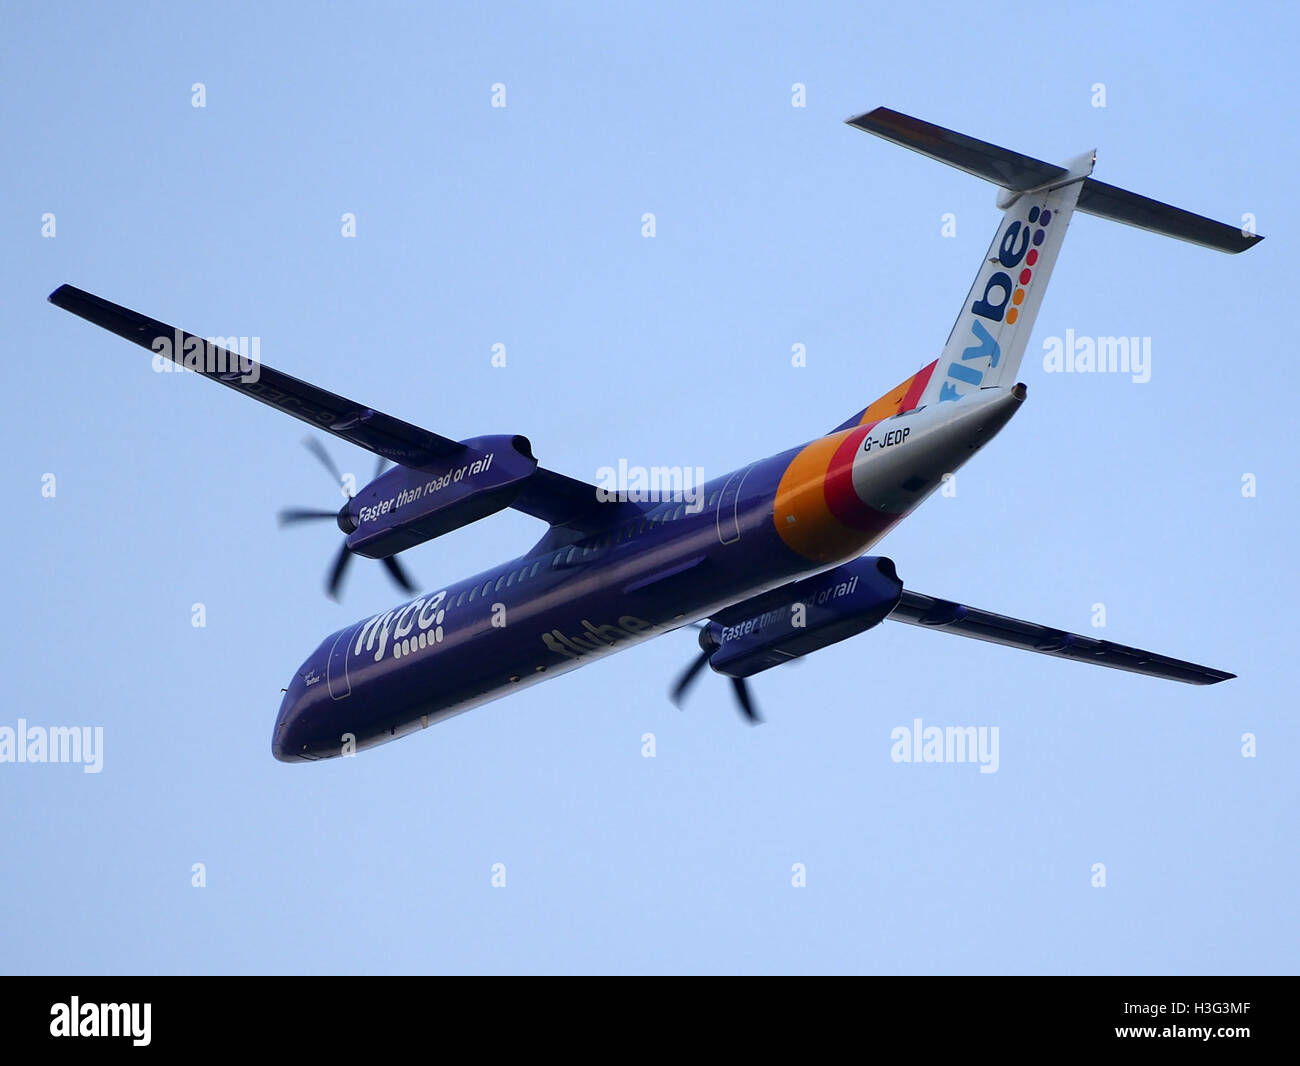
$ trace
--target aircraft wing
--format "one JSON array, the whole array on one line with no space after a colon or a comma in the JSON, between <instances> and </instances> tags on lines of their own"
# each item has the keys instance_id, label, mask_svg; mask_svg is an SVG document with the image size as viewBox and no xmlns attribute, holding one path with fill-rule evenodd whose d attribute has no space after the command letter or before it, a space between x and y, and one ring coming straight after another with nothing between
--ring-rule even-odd
<instances>
[{"instance_id":1,"label":"aircraft wing","mask_svg":"<svg viewBox=\"0 0 1300 1066\"><path fill-rule=\"evenodd\" d=\"M596 486L539 466L511 507L556 526L567 526L585 531L605 528L617 520L616 514L632 513L616 502L602 502Z\"/></svg>"},{"instance_id":2,"label":"aircraft wing","mask_svg":"<svg viewBox=\"0 0 1300 1066\"><path fill-rule=\"evenodd\" d=\"M589 535L608 530L643 513L647 509L636 503L625 501L602 501L597 486L539 466L509 507L549 523L550 527L539 542L530 549L529 556L551 551Z\"/></svg>"},{"instance_id":3,"label":"aircraft wing","mask_svg":"<svg viewBox=\"0 0 1300 1066\"><path fill-rule=\"evenodd\" d=\"M464 445L333 393L222 348L171 326L66 284L48 296L50 302L129 341L171 358L174 362L333 435L407 467L417 467L464 451Z\"/></svg>"},{"instance_id":4,"label":"aircraft wing","mask_svg":"<svg viewBox=\"0 0 1300 1066\"><path fill-rule=\"evenodd\" d=\"M1190 684L1207 685L1234 678L1233 674L1142 650L1001 615L904 589L898 607L887 617L891 620L940 630L958 635L1063 658Z\"/></svg>"}]
</instances>

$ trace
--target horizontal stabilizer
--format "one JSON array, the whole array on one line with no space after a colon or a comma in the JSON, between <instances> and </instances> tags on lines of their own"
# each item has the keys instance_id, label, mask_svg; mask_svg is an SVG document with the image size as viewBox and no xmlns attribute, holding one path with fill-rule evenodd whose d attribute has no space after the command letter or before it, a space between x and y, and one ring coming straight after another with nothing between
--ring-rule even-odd
<instances>
[{"instance_id":1,"label":"horizontal stabilizer","mask_svg":"<svg viewBox=\"0 0 1300 1066\"><path fill-rule=\"evenodd\" d=\"M1190 684L1209 685L1233 678L1233 674L1142 650L1013 618L904 590L900 602L889 616L889 620L937 629L958 635L1063 658Z\"/></svg>"},{"instance_id":2,"label":"horizontal stabilizer","mask_svg":"<svg viewBox=\"0 0 1300 1066\"><path fill-rule=\"evenodd\" d=\"M1024 191L1041 187L1067 175L1067 169L939 126L880 106L871 111L847 120L850 125L881 137L1010 190Z\"/></svg>"},{"instance_id":3,"label":"horizontal stabilizer","mask_svg":"<svg viewBox=\"0 0 1300 1066\"><path fill-rule=\"evenodd\" d=\"M462 444L320 388L172 326L65 284L50 295L49 302L121 337L293 417L404 466L415 467L465 451Z\"/></svg>"},{"instance_id":4,"label":"horizontal stabilizer","mask_svg":"<svg viewBox=\"0 0 1300 1066\"><path fill-rule=\"evenodd\" d=\"M1263 239L1258 235L1102 182L1090 177L1084 181L1076 207L1078 211L1233 254L1246 250Z\"/></svg>"},{"instance_id":5,"label":"horizontal stabilizer","mask_svg":"<svg viewBox=\"0 0 1300 1066\"><path fill-rule=\"evenodd\" d=\"M1078 179L1073 169L1049 163L886 108L881 107L848 120L848 124L998 185L1012 194L1048 188ZM1084 179L1075 210L1229 253L1240 253L1262 240L1262 236L1087 177ZM1009 200L998 202L1005 207Z\"/></svg>"}]
</instances>

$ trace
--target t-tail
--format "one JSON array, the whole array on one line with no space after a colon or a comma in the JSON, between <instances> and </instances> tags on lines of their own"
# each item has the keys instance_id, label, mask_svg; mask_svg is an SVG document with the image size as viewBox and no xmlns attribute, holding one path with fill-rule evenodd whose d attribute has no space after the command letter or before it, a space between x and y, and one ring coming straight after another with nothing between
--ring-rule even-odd
<instances>
[{"instance_id":1,"label":"t-tail","mask_svg":"<svg viewBox=\"0 0 1300 1066\"><path fill-rule=\"evenodd\" d=\"M1088 151L1061 167L881 107L848 120L849 124L996 184L1000 188L996 205L1005 212L939 358L842 425L850 426L938 402L955 400L978 389L1014 384L1048 282L1073 212L1081 211L1226 252L1237 253L1257 244L1261 236L1092 179L1095 151Z\"/></svg>"}]
</instances>

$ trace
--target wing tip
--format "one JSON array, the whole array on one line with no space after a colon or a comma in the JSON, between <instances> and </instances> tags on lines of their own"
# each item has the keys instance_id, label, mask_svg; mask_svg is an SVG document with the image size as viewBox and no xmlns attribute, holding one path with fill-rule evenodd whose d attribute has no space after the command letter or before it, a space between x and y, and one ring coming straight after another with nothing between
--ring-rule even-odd
<instances>
[{"instance_id":1,"label":"wing tip","mask_svg":"<svg viewBox=\"0 0 1300 1066\"><path fill-rule=\"evenodd\" d=\"M868 118L881 112L893 113L889 109L882 106L877 107L857 113L843 120L845 124L856 125Z\"/></svg>"}]
</instances>

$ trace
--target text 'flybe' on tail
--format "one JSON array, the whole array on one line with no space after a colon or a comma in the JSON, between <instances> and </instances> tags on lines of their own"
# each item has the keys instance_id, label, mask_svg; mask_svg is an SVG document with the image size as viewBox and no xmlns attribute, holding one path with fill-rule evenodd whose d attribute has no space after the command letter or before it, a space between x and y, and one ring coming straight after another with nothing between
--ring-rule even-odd
<instances>
[{"instance_id":1,"label":"text 'flybe' on tail","mask_svg":"<svg viewBox=\"0 0 1300 1066\"><path fill-rule=\"evenodd\" d=\"M1084 153L1065 166L1054 165L881 107L849 120L849 124L999 185L997 204L1005 213L941 355L914 406L956 399L976 389L1014 384L1036 315L1074 210L1114 220L1226 252L1237 253L1258 243L1260 236L1092 179L1095 152Z\"/></svg>"}]
</instances>

